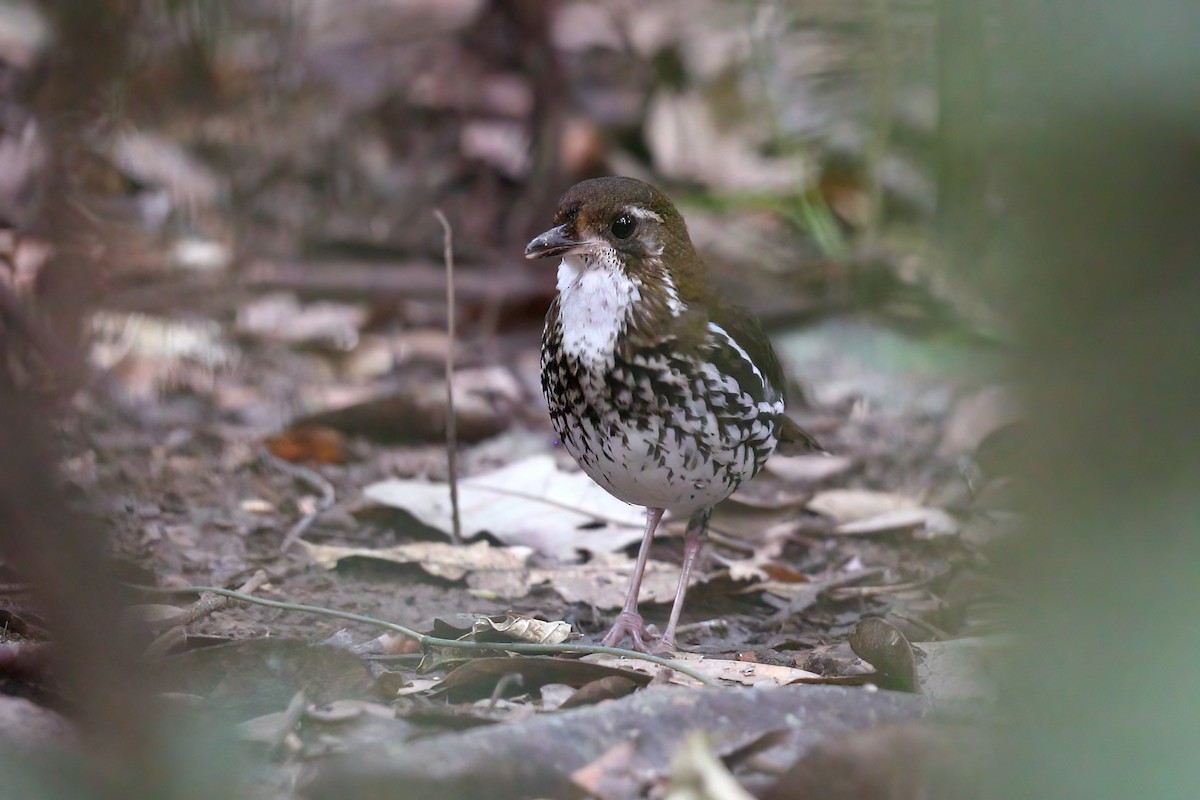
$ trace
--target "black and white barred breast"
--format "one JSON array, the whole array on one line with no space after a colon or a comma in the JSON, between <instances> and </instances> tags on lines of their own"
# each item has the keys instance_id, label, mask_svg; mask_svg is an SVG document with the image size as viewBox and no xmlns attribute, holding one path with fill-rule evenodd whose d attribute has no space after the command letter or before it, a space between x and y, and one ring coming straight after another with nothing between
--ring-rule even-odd
<instances>
[{"instance_id":1,"label":"black and white barred breast","mask_svg":"<svg viewBox=\"0 0 1200 800\"><path fill-rule=\"evenodd\" d=\"M685 347L672 335L641 347L615 346L606 351L585 354L563 344L573 333L565 329L557 298L547 316L541 356L542 384L555 432L562 444L593 480L623 501L683 515L717 504L758 472L774 450L784 410L781 387L775 386L733 337L719 325L709 322L701 343Z\"/></svg>"}]
</instances>

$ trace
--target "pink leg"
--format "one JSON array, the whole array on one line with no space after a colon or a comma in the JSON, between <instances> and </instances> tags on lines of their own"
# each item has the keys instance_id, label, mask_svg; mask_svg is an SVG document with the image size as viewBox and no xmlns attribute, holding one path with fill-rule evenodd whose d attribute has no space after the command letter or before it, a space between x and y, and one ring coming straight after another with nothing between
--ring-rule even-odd
<instances>
[{"instance_id":1,"label":"pink leg","mask_svg":"<svg viewBox=\"0 0 1200 800\"><path fill-rule=\"evenodd\" d=\"M637 609L638 596L651 544L656 528L664 513L664 509L648 508L644 534L624 606L613 625L601 642L605 646L616 646L627 634L632 639L633 648L641 652L647 652L647 647L643 639L644 623Z\"/></svg>"},{"instance_id":2,"label":"pink leg","mask_svg":"<svg viewBox=\"0 0 1200 800\"><path fill-rule=\"evenodd\" d=\"M672 652L676 649L675 640L675 632L682 610L688 586L689 577L702 545L706 531L710 510L706 510L693 516L687 528L681 573L673 606L665 633L656 645L655 650L659 652Z\"/></svg>"}]
</instances>

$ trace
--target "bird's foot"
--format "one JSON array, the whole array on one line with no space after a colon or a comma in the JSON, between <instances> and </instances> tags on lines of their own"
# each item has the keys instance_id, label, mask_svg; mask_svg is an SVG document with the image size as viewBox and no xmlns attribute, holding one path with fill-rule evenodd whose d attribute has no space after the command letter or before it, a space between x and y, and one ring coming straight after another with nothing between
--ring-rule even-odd
<instances>
[{"instance_id":1,"label":"bird's foot","mask_svg":"<svg viewBox=\"0 0 1200 800\"><path fill-rule=\"evenodd\" d=\"M613 625L601 641L602 646L615 647L627 636L632 640L632 649L642 652L650 652L644 637L648 634L641 615L635 612L621 611Z\"/></svg>"}]
</instances>

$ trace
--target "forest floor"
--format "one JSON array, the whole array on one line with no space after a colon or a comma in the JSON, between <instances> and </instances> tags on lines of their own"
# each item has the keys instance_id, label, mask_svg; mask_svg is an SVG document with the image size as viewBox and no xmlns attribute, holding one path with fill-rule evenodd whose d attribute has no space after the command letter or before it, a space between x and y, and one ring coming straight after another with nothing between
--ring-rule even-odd
<instances>
[{"instance_id":1,"label":"forest floor","mask_svg":"<svg viewBox=\"0 0 1200 800\"><path fill-rule=\"evenodd\" d=\"M728 768L760 796L803 756L905 752L871 736L936 709L988 702L992 690L982 665L995 637L1003 592L989 576L992 550L1009 526L1002 476L990 474L978 448L1014 417L1010 398L990 377L996 350L933 313L913 237L929 191L920 174L878 188L904 222L886 225L861 176L813 172L834 147L823 139L810 160L764 154L784 123L808 143L815 119L862 116L862 105L840 89L861 43L834 3L767 42L779 109L798 111L767 124L758 97L733 135L715 125L728 71L759 69L723 34L735 4L714 3L702 20L680 4L631 17L627 39L596 24L597 6L574 3L542 41L525 35L540 28L503 4L433 3L411 19L387 3L361 4L362 15L315 2L307 28L264 12L218 34L282 36L278 63L265 66L253 47L214 47L210 106L180 104L170 68L150 69L139 89L163 96L139 109L148 122L97 148L99 215L114 215L106 292L91 309L90 380L61 426L61 472L73 505L100 521L123 580L139 588L129 618L162 698L237 725L226 767L246 797L383 796L400 781L415 796L641 796ZM790 375L789 411L831 455L771 458L762 474L718 507L687 600L673 666L612 653L588 653L619 611L641 536L642 512L605 495L555 443L537 376L542 318L554 292L553 266L521 259L524 230L544 228L562 177L658 170L677 199L718 286L762 316ZM678 577L684 521L668 519L654 542L641 595L646 622L663 627ZM0 561L1 644L39 643L45 634L37 600ZM457 241L457 334L448 335L441 233L432 209L445 208ZM4 693L54 701L54 685L0 675ZM270 605L197 599L199 586L243 591ZM683 52L684 86L666 82L653 59ZM452 543L451 452L455 455L463 544ZM786 787L830 785L811 764L771 797L793 796ZM530 133L563 159L545 170L530 159ZM452 355L455 443L448 448L446 365ZM542 58L563 66L568 82L527 68ZM706 148L670 132L712 133ZM706 730L710 742L680 744L690 729ZM570 122L544 108L582 108ZM530 644L559 645L559 652L528 653Z\"/></svg>"}]
</instances>

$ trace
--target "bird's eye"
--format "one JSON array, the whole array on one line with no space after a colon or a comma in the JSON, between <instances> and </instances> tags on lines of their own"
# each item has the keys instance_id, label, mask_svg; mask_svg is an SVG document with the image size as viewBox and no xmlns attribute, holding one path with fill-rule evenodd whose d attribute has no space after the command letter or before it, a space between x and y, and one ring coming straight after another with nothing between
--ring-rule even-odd
<instances>
[{"instance_id":1,"label":"bird's eye","mask_svg":"<svg viewBox=\"0 0 1200 800\"><path fill-rule=\"evenodd\" d=\"M636 221L630 214L623 214L615 218L611 226L611 231L614 236L619 239L628 239L634 232L636 225Z\"/></svg>"}]
</instances>

